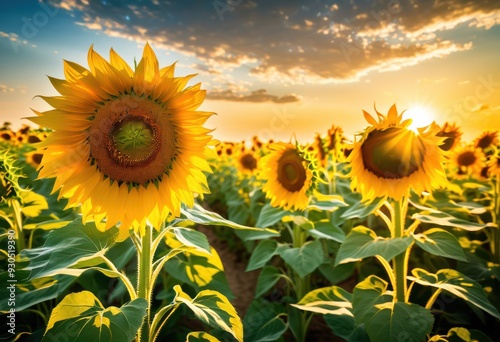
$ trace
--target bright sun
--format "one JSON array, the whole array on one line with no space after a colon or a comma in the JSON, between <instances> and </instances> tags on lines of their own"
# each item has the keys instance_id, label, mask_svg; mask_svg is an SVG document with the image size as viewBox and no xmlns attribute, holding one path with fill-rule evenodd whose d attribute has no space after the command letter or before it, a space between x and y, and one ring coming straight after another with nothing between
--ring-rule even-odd
<instances>
[{"instance_id":1,"label":"bright sun","mask_svg":"<svg viewBox=\"0 0 500 342\"><path fill-rule=\"evenodd\" d=\"M429 125L435 120L435 116L432 109L428 107L420 105L416 105L409 108L404 112L403 117L406 119L412 119L413 121L409 128L416 132L418 128L424 127Z\"/></svg>"}]
</instances>

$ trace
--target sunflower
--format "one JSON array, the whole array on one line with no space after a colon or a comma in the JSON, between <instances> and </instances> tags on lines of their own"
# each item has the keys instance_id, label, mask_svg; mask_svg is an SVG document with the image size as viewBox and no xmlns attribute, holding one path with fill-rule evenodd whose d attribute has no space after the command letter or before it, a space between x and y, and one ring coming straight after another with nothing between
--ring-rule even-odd
<instances>
[{"instance_id":1,"label":"sunflower","mask_svg":"<svg viewBox=\"0 0 500 342\"><path fill-rule=\"evenodd\" d=\"M445 139L440 148L445 151L449 151L456 147L459 143L462 135L462 133L458 127L453 123L451 124L447 122L440 128L436 135L439 137L444 137Z\"/></svg>"},{"instance_id":2,"label":"sunflower","mask_svg":"<svg viewBox=\"0 0 500 342\"><path fill-rule=\"evenodd\" d=\"M500 180L498 180L500 177L500 150L499 150L493 155L492 155L487 163L488 170L488 174L492 176L496 176L497 177L497 181L500 181Z\"/></svg>"},{"instance_id":3,"label":"sunflower","mask_svg":"<svg viewBox=\"0 0 500 342\"><path fill-rule=\"evenodd\" d=\"M480 149L484 151L488 149L493 148L497 146L499 142L498 131L485 131L478 137L474 140L474 147Z\"/></svg>"},{"instance_id":4,"label":"sunflower","mask_svg":"<svg viewBox=\"0 0 500 342\"><path fill-rule=\"evenodd\" d=\"M454 152L450 157L450 166L458 178L461 178L472 175L476 177L480 176L484 166L484 162L486 158L481 149L473 146L462 146L454 151Z\"/></svg>"},{"instance_id":5,"label":"sunflower","mask_svg":"<svg viewBox=\"0 0 500 342\"><path fill-rule=\"evenodd\" d=\"M275 207L280 207L286 210L301 210L307 207L309 200L308 194L309 190L313 188L313 161L311 157L297 146L290 143L273 143L270 147L270 153L264 157L260 159L260 168L262 171L261 177L266 180L263 190L271 201L271 205Z\"/></svg>"},{"instance_id":6,"label":"sunflower","mask_svg":"<svg viewBox=\"0 0 500 342\"><path fill-rule=\"evenodd\" d=\"M168 217L179 216L181 203L193 206L195 193L203 194L210 192L203 171L212 172L206 160L212 156L212 151L208 145L211 141L210 131L202 126L213 113L196 111L204 99L205 93L198 84L186 88L186 84L194 75L174 77L174 64L160 69L155 53L147 43L135 71L111 48L109 62L90 48L88 54L89 70L73 62L64 61L65 79L48 78L61 96L48 97L40 96L55 109L44 112L33 111L38 115L29 119L35 123L54 130L40 145L43 156L39 169L39 178L56 178L53 190L60 189L60 197L68 198L68 206L81 205L83 221L94 219L99 230L105 230L119 224L120 234L118 239L125 239L130 233L130 229L143 233L147 222L158 229Z\"/></svg>"},{"instance_id":7,"label":"sunflower","mask_svg":"<svg viewBox=\"0 0 500 342\"><path fill-rule=\"evenodd\" d=\"M251 151L249 151L245 149L244 149L238 153L237 158L237 167L240 172L245 175L250 175L254 174L257 169L258 159L256 155Z\"/></svg>"},{"instance_id":8,"label":"sunflower","mask_svg":"<svg viewBox=\"0 0 500 342\"><path fill-rule=\"evenodd\" d=\"M396 105L392 105L386 117L377 111L378 123L371 115L364 111L365 119L372 125L365 130L360 140L353 145L353 149L348 158L351 163L351 170L349 174L352 180L351 187L359 191L365 200L386 196L399 200L412 189L417 192L435 188L446 182L446 176L441 164L444 160L443 151L438 148L443 139L436 136L437 126L433 125L425 128L419 128L417 134L408 128L412 120L401 121L403 116L397 113Z\"/></svg>"}]
</instances>

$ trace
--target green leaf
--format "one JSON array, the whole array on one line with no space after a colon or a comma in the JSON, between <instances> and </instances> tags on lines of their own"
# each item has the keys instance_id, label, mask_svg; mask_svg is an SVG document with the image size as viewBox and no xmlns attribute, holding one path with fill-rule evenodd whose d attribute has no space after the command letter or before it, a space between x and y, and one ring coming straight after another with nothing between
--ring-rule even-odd
<instances>
[{"instance_id":1,"label":"green leaf","mask_svg":"<svg viewBox=\"0 0 500 342\"><path fill-rule=\"evenodd\" d=\"M291 213L280 208L273 207L269 204L265 204L262 208L260 212L259 216L255 225L258 227L262 227L264 228L269 227L275 224L281 220L284 216L291 215Z\"/></svg>"},{"instance_id":2,"label":"green leaf","mask_svg":"<svg viewBox=\"0 0 500 342\"><path fill-rule=\"evenodd\" d=\"M280 318L281 312L277 309L275 304L264 300L254 300L248 309L243 321L245 341L250 342L278 341L288 328L287 324Z\"/></svg>"},{"instance_id":3,"label":"green leaf","mask_svg":"<svg viewBox=\"0 0 500 342\"><path fill-rule=\"evenodd\" d=\"M352 294L337 286L332 286L314 290L305 295L297 304L290 304L299 309L321 314L328 314L353 316L351 312L352 306L351 302L352 298Z\"/></svg>"},{"instance_id":4,"label":"green leaf","mask_svg":"<svg viewBox=\"0 0 500 342\"><path fill-rule=\"evenodd\" d=\"M92 221L83 226L80 219L76 219L65 227L56 230L50 231L43 246L38 248L23 250L20 255L29 259L30 263L26 270L31 270L30 279L56 274L60 270L68 267L80 261L86 260L89 265L95 264L88 259L99 259L100 256L105 254L108 249L115 244L115 239L118 235L118 229L114 227L104 232L100 232Z\"/></svg>"},{"instance_id":5,"label":"green leaf","mask_svg":"<svg viewBox=\"0 0 500 342\"><path fill-rule=\"evenodd\" d=\"M387 282L381 279L376 276L372 275L356 285L353 293L352 300L354 318L357 325L364 324L367 332L372 342L398 342L402 340L420 342L426 340L426 335L431 332L434 319L431 313L426 309L418 305L404 302L394 302L392 294L387 291Z\"/></svg>"},{"instance_id":6,"label":"green leaf","mask_svg":"<svg viewBox=\"0 0 500 342\"><path fill-rule=\"evenodd\" d=\"M456 328L451 328L448 332L446 336L436 335L432 336L432 338L428 341L436 342L440 341L447 342L472 342L470 341L479 342L493 342L489 337L482 332L478 330L471 329L471 330L461 327L454 327Z\"/></svg>"},{"instance_id":7,"label":"green leaf","mask_svg":"<svg viewBox=\"0 0 500 342\"><path fill-rule=\"evenodd\" d=\"M262 240L256 247L252 253L246 269L247 272L263 267L276 253L278 246L276 240Z\"/></svg>"},{"instance_id":8,"label":"green leaf","mask_svg":"<svg viewBox=\"0 0 500 342\"><path fill-rule=\"evenodd\" d=\"M429 253L436 255L463 261L467 261L464 251L454 235L440 228L434 228L428 230L421 234L414 234L413 236L417 245Z\"/></svg>"},{"instance_id":9,"label":"green leaf","mask_svg":"<svg viewBox=\"0 0 500 342\"><path fill-rule=\"evenodd\" d=\"M373 256L378 255L389 261L406 250L413 242L413 237L389 238L378 237L373 230L363 226L359 226L352 229L341 246L336 256L335 265L357 261Z\"/></svg>"},{"instance_id":10,"label":"green leaf","mask_svg":"<svg viewBox=\"0 0 500 342\"><path fill-rule=\"evenodd\" d=\"M335 241L341 243L343 243L345 239L345 234L343 230L339 227L333 224L328 220L322 220L314 223L314 228L307 231L312 236L318 238L322 238Z\"/></svg>"},{"instance_id":11,"label":"green leaf","mask_svg":"<svg viewBox=\"0 0 500 342\"><path fill-rule=\"evenodd\" d=\"M207 210L198 204L196 202L192 208L181 207L181 213L185 216L187 220L200 224L205 225L210 225L225 226L230 228L255 231L264 233L265 232L267 236L279 236L278 232L274 230L265 228L265 229L247 226L236 223L231 221L224 218L218 214Z\"/></svg>"},{"instance_id":12,"label":"green leaf","mask_svg":"<svg viewBox=\"0 0 500 342\"><path fill-rule=\"evenodd\" d=\"M428 211L424 214L415 214L411 217L414 219L417 219L422 222L426 223L435 224L440 226L444 226L458 228L463 229L469 231L478 231L488 226L489 225L484 224L480 224L475 222L472 222L457 218L444 212L436 210L431 210L433 211Z\"/></svg>"},{"instance_id":13,"label":"green leaf","mask_svg":"<svg viewBox=\"0 0 500 342\"><path fill-rule=\"evenodd\" d=\"M301 248L291 248L278 250L279 254L292 269L302 278L311 273L318 267L320 266L324 259L324 255L322 245L320 241L316 240L306 242Z\"/></svg>"},{"instance_id":14,"label":"green leaf","mask_svg":"<svg viewBox=\"0 0 500 342\"><path fill-rule=\"evenodd\" d=\"M332 330L336 336L338 336L349 342L365 342L370 340L363 325L356 325L353 317L346 315L335 315L327 314L323 316L325 321Z\"/></svg>"},{"instance_id":15,"label":"green leaf","mask_svg":"<svg viewBox=\"0 0 500 342\"><path fill-rule=\"evenodd\" d=\"M341 196L337 195L326 195L318 193L311 197L310 203L306 209L311 209L321 211L333 211L341 207L347 207L348 205Z\"/></svg>"},{"instance_id":16,"label":"green leaf","mask_svg":"<svg viewBox=\"0 0 500 342\"><path fill-rule=\"evenodd\" d=\"M180 227L176 227L172 229L177 239L186 246L193 247L202 251L206 253L210 253L210 246L207 239L206 235L202 233L192 229Z\"/></svg>"},{"instance_id":17,"label":"green leaf","mask_svg":"<svg viewBox=\"0 0 500 342\"><path fill-rule=\"evenodd\" d=\"M422 285L435 287L442 290L448 291L458 297L463 299L485 311L500 320L500 313L488 300L480 284L472 279L453 269L443 269L434 274L420 268L414 268L411 272L414 276L407 276L408 279Z\"/></svg>"},{"instance_id":18,"label":"green leaf","mask_svg":"<svg viewBox=\"0 0 500 342\"><path fill-rule=\"evenodd\" d=\"M254 298L258 298L262 296L274 286L283 275L281 273L277 267L271 266L265 266L261 271L258 278L257 282L256 287Z\"/></svg>"},{"instance_id":19,"label":"green leaf","mask_svg":"<svg viewBox=\"0 0 500 342\"><path fill-rule=\"evenodd\" d=\"M239 341L243 341L243 325L236 311L227 298L217 291L208 290L204 290L198 293L196 297L192 299L188 294L184 293L179 285L175 285L173 290L177 293L174 299L174 303L185 304L195 314L198 319L214 328L219 328L229 333Z\"/></svg>"},{"instance_id":20,"label":"green leaf","mask_svg":"<svg viewBox=\"0 0 500 342\"><path fill-rule=\"evenodd\" d=\"M333 262L323 263L319 268L319 270L326 278L332 284L337 284L345 280L350 277L353 273L356 267L356 263L350 263L340 264L336 266L333 265Z\"/></svg>"},{"instance_id":21,"label":"green leaf","mask_svg":"<svg viewBox=\"0 0 500 342\"><path fill-rule=\"evenodd\" d=\"M368 216L382 205L385 199L382 197L376 198L372 201L368 203L360 201L360 200L355 202L351 205L341 214L341 218L345 220L356 218L363 218Z\"/></svg>"},{"instance_id":22,"label":"green leaf","mask_svg":"<svg viewBox=\"0 0 500 342\"><path fill-rule=\"evenodd\" d=\"M66 296L52 311L47 327L46 332L42 341L51 341L70 340L75 342L102 341L130 341L134 339L146 313L147 301L141 298L136 299L120 307L113 307L104 308L99 300L89 290L76 293L72 293Z\"/></svg>"}]
</instances>

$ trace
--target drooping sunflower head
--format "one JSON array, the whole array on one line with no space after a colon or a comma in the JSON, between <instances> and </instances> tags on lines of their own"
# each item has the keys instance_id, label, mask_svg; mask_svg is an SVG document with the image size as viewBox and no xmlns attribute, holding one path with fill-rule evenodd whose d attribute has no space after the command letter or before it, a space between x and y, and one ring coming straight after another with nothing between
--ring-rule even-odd
<instances>
[{"instance_id":1,"label":"drooping sunflower head","mask_svg":"<svg viewBox=\"0 0 500 342\"><path fill-rule=\"evenodd\" d=\"M479 178L483 169L485 165L486 158L484 154L480 148L476 148L470 145L468 146L464 146L457 148L454 152L450 157L450 164L451 170L456 178L462 178L472 176Z\"/></svg>"},{"instance_id":2,"label":"drooping sunflower head","mask_svg":"<svg viewBox=\"0 0 500 342\"><path fill-rule=\"evenodd\" d=\"M418 129L418 134L407 127L411 124L411 120L402 121L402 114L398 114L396 106L392 105L386 117L377 111L378 122L369 114L363 110L366 120L372 125L363 132L360 140L355 143L348 159L351 163L351 170L349 174L352 180L351 187L358 190L366 200L384 196L399 200L412 189L417 192L421 192L425 190L430 190L446 182L446 177L441 163L444 159L442 151L439 147L443 139L436 136L437 127L433 125L429 127Z\"/></svg>"},{"instance_id":3,"label":"drooping sunflower head","mask_svg":"<svg viewBox=\"0 0 500 342\"><path fill-rule=\"evenodd\" d=\"M499 136L498 137L499 133L498 131L485 131L478 137L474 140L474 147L480 149L484 151L494 148L498 145L500 141Z\"/></svg>"},{"instance_id":4,"label":"drooping sunflower head","mask_svg":"<svg viewBox=\"0 0 500 342\"><path fill-rule=\"evenodd\" d=\"M309 200L309 193L314 187L313 177L315 172L313 158L310 154L298 146L290 143L275 143L269 146L270 150L269 154L260 159L261 178L266 181L263 190L266 194L266 198L269 198L272 206L284 208L286 210L301 210L307 207Z\"/></svg>"},{"instance_id":5,"label":"drooping sunflower head","mask_svg":"<svg viewBox=\"0 0 500 342\"><path fill-rule=\"evenodd\" d=\"M459 128L454 123L450 123L446 122L440 129L436 135L439 137L443 137L445 138L443 142L440 146L441 149L445 151L450 151L459 144L462 134Z\"/></svg>"},{"instance_id":6,"label":"drooping sunflower head","mask_svg":"<svg viewBox=\"0 0 500 342\"><path fill-rule=\"evenodd\" d=\"M39 178L56 177L54 190L60 189L60 195L69 199L69 206L81 205L83 220L94 219L99 229L107 229L120 222L120 239L128 237L130 228L142 231L147 221L158 228L169 215L179 216L181 202L192 206L195 193L203 194L209 192L204 171L211 172L206 159L212 156L212 150L208 146L211 141L210 131L202 126L213 113L196 111L205 97L205 91L197 84L186 88L187 83L194 75L183 77L174 77L174 64L160 69L155 53L147 43L142 57L134 70L111 48L109 62L90 48L88 54L89 70L73 62L64 61L65 79L48 78L61 96L41 97L55 109L44 112L33 111L38 115L29 119L35 123L54 130L41 144L43 156L39 169Z\"/></svg>"}]
</instances>

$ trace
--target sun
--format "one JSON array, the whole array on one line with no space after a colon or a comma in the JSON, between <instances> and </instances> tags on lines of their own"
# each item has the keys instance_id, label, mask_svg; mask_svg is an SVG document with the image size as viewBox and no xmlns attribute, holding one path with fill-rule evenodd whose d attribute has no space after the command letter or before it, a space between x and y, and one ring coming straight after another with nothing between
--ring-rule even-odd
<instances>
[{"instance_id":1,"label":"sun","mask_svg":"<svg viewBox=\"0 0 500 342\"><path fill-rule=\"evenodd\" d=\"M412 119L412 124L408 127L415 132L418 133L417 128L425 127L431 124L435 119L435 115L433 110L429 107L421 105L414 105L406 110L403 115L405 119Z\"/></svg>"}]
</instances>

